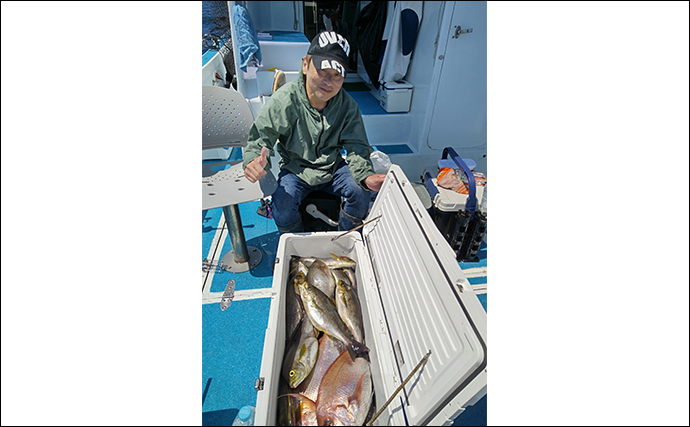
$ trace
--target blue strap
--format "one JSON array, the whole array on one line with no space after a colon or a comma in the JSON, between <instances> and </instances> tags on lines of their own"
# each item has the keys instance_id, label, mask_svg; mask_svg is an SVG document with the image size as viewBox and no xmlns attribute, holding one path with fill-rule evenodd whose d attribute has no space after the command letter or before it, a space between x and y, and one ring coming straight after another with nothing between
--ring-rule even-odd
<instances>
[{"instance_id":1,"label":"blue strap","mask_svg":"<svg viewBox=\"0 0 690 427\"><path fill-rule=\"evenodd\" d=\"M431 198L432 202L437 194L439 194L439 192L432 180L432 177L429 172L425 172L424 177L424 183Z\"/></svg>"},{"instance_id":2,"label":"blue strap","mask_svg":"<svg viewBox=\"0 0 690 427\"><path fill-rule=\"evenodd\" d=\"M464 208L469 211L471 215L470 220L474 218L474 214L476 209L476 188L474 176L472 172L465 162L460 158L452 147L445 147L442 154L442 159L448 158L449 154L459 168L467 178L469 188L468 195L468 199Z\"/></svg>"}]
</instances>

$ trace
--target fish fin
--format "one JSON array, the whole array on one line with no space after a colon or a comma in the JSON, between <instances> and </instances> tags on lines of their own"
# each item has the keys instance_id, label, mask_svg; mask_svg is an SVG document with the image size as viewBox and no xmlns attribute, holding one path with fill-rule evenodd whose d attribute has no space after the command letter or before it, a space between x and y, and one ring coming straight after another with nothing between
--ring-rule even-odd
<instances>
[{"instance_id":1,"label":"fish fin","mask_svg":"<svg viewBox=\"0 0 690 427\"><path fill-rule=\"evenodd\" d=\"M362 381L360 378L360 380L355 388L355 390L348 398L347 412L349 417L353 417L347 423L343 423L343 425L365 425L361 423L353 423L357 415L360 411L360 404L359 400L357 396L362 393L363 386L361 385Z\"/></svg>"},{"instance_id":2,"label":"fish fin","mask_svg":"<svg viewBox=\"0 0 690 427\"><path fill-rule=\"evenodd\" d=\"M355 346L351 344L347 346L347 350L350 356L353 361L356 359L357 355L357 351L355 350Z\"/></svg>"},{"instance_id":3,"label":"fish fin","mask_svg":"<svg viewBox=\"0 0 690 427\"><path fill-rule=\"evenodd\" d=\"M349 402L352 402L359 403L357 397L361 394L366 373L368 373L368 370L367 372L361 376L356 385L352 393L348 398Z\"/></svg>"},{"instance_id":4,"label":"fish fin","mask_svg":"<svg viewBox=\"0 0 690 427\"><path fill-rule=\"evenodd\" d=\"M363 344L353 339L347 347L348 353L349 351L350 356L353 361L360 355L366 354L371 350Z\"/></svg>"},{"instance_id":5,"label":"fish fin","mask_svg":"<svg viewBox=\"0 0 690 427\"><path fill-rule=\"evenodd\" d=\"M372 389L371 378L367 378L368 374L370 377L370 371L366 370L360 378L352 394L348 398L348 410L354 417L354 425L364 425L371 407L371 402L372 404L374 394ZM365 383L369 381L366 392L368 395L368 399L364 393ZM362 401L358 399L364 397Z\"/></svg>"}]
</instances>

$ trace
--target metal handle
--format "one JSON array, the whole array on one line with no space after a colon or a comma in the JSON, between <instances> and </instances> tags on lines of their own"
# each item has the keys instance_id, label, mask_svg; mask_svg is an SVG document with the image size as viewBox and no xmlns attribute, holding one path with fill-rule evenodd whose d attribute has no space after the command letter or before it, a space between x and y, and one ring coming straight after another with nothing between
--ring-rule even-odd
<instances>
[{"instance_id":1,"label":"metal handle","mask_svg":"<svg viewBox=\"0 0 690 427\"><path fill-rule=\"evenodd\" d=\"M328 224L333 227L338 227L338 222L336 222L331 219L327 216L318 210L314 204L310 204L308 205L307 205L305 211L315 218L320 219L322 220Z\"/></svg>"}]
</instances>

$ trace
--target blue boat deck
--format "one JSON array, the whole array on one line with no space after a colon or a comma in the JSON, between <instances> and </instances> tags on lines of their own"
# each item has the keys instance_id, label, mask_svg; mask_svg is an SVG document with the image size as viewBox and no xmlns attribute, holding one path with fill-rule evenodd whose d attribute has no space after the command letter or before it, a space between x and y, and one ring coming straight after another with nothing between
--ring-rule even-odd
<instances>
[{"instance_id":1,"label":"blue boat deck","mask_svg":"<svg viewBox=\"0 0 690 427\"><path fill-rule=\"evenodd\" d=\"M247 246L259 249L262 253L262 260L258 266L249 271L241 273L231 273L217 267L223 257L232 247L221 208L202 211L202 260L206 260L208 267L202 271L202 351L202 425L230 425L240 408L245 405L256 406L255 380L259 378L265 331L267 327L271 300L269 290L272 286L272 266L276 256L279 234L273 220L256 214L260 201L239 204L239 209ZM463 262L459 263L473 286L486 284L487 248L484 242L478 254L480 261L471 263ZM486 395L476 404L467 408L455 421L454 425L486 425ZM235 297L226 311L220 310L220 299L227 283L235 279ZM486 311L487 305L486 289L478 291L479 299ZM229 160L237 160L241 154L239 149L234 149Z\"/></svg>"}]
</instances>

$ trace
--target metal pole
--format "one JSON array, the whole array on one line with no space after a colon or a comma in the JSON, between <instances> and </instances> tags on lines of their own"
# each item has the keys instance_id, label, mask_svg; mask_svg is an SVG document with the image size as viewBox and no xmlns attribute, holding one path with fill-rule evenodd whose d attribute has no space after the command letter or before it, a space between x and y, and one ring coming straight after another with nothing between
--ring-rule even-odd
<instances>
[{"instance_id":1,"label":"metal pole","mask_svg":"<svg viewBox=\"0 0 690 427\"><path fill-rule=\"evenodd\" d=\"M238 205L231 205L229 206L223 206L223 211L230 236L234 254L234 259L236 263L247 263L249 260L249 256L247 248L240 215Z\"/></svg>"}]
</instances>

